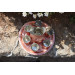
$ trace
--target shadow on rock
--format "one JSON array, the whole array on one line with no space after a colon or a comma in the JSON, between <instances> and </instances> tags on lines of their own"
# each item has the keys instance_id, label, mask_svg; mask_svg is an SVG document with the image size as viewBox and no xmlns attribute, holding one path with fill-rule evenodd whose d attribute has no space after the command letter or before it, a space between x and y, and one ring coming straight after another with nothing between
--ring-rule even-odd
<instances>
[{"instance_id":1,"label":"shadow on rock","mask_svg":"<svg viewBox=\"0 0 75 75\"><path fill-rule=\"evenodd\" d=\"M42 56L38 58L23 57L19 56L17 57L0 57L0 62L75 62L75 56L62 58L60 57L55 58L47 56Z\"/></svg>"}]
</instances>

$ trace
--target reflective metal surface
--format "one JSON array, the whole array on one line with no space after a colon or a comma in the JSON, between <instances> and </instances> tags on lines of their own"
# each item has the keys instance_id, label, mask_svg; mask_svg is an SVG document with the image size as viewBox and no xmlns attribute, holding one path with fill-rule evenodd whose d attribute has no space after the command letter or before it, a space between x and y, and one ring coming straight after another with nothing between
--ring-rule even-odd
<instances>
[{"instance_id":1,"label":"reflective metal surface","mask_svg":"<svg viewBox=\"0 0 75 75\"><path fill-rule=\"evenodd\" d=\"M28 36L27 33L23 39L25 43L29 43L31 40L30 36Z\"/></svg>"},{"instance_id":2,"label":"reflective metal surface","mask_svg":"<svg viewBox=\"0 0 75 75\"><path fill-rule=\"evenodd\" d=\"M34 43L31 45L31 49L34 51L38 51L39 47L40 46L36 43Z\"/></svg>"},{"instance_id":3,"label":"reflective metal surface","mask_svg":"<svg viewBox=\"0 0 75 75\"><path fill-rule=\"evenodd\" d=\"M40 26L41 28L42 24L42 21L38 20L36 20L35 24L36 26Z\"/></svg>"},{"instance_id":4,"label":"reflective metal surface","mask_svg":"<svg viewBox=\"0 0 75 75\"><path fill-rule=\"evenodd\" d=\"M30 25L27 25L25 28L26 31L29 32L33 31L34 29L35 28Z\"/></svg>"},{"instance_id":5,"label":"reflective metal surface","mask_svg":"<svg viewBox=\"0 0 75 75\"><path fill-rule=\"evenodd\" d=\"M54 34L54 30L52 29L51 29L46 33L49 35L53 35Z\"/></svg>"},{"instance_id":6,"label":"reflective metal surface","mask_svg":"<svg viewBox=\"0 0 75 75\"><path fill-rule=\"evenodd\" d=\"M50 45L50 40L45 40L44 39L43 44L45 47L49 47Z\"/></svg>"}]
</instances>

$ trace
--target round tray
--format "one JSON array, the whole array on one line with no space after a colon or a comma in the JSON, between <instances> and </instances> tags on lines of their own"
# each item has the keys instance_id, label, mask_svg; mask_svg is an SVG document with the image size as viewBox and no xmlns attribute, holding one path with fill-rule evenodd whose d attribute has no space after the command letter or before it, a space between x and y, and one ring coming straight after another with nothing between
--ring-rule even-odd
<instances>
[{"instance_id":1,"label":"round tray","mask_svg":"<svg viewBox=\"0 0 75 75\"><path fill-rule=\"evenodd\" d=\"M33 42L29 44L27 44L23 41L23 37L26 33L27 34L25 30L24 31L25 27L25 26L30 25L34 25L36 21L31 21L26 23L22 26L22 27L19 32L19 41L22 48L30 54L35 55L41 55L47 53L50 49L51 51L51 49L53 46L55 39L55 35L54 32L51 36L47 37L49 36L43 36L45 35L39 36L33 35L31 41ZM48 48L44 48L42 42L39 42L40 38L50 39L51 43L52 42L50 46ZM37 42L40 47L39 51L37 52L36 52L31 49L31 45L35 40L39 41ZM49 26L49 25L43 22L42 23L45 27ZM30 38L31 37L32 33L31 35L29 33ZM37 38L34 40L32 39Z\"/></svg>"}]
</instances>

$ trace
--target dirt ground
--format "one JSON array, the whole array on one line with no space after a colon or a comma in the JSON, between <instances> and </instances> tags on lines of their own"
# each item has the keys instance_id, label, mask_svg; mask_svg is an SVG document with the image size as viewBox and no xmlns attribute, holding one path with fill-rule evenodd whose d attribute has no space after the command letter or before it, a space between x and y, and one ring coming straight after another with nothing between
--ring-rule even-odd
<instances>
[{"instance_id":1,"label":"dirt ground","mask_svg":"<svg viewBox=\"0 0 75 75\"><path fill-rule=\"evenodd\" d=\"M21 59L21 57L26 58L23 60L23 59L19 61L46 61L46 60L49 61L63 61L61 60L66 61L75 61L75 60L72 59L75 59L75 13L70 13L72 12L68 13L66 12L62 14L58 13L55 13L51 15L48 17L44 17L38 18L38 16L35 20L32 16L33 15L28 15L27 17L23 17L21 11L20 13L14 12L16 13L12 12L11 13L9 12L5 13L4 11L4 13L0 13L0 57L1 57L0 61L3 61L3 59L8 59L8 61L12 61L10 58L14 59L13 60L13 61L17 61L17 59ZM34 21L36 20L40 20L50 25L54 29L55 33L55 43L52 49L47 53L41 56L37 56L37 57L30 55L21 48L18 41L18 35L19 31L24 24L25 23L29 21Z\"/></svg>"}]
</instances>

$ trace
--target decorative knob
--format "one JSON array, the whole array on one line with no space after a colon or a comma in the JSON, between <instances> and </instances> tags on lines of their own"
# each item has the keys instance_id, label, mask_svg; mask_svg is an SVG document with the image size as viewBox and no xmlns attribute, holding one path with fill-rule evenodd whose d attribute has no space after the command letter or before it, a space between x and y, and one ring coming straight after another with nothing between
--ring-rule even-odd
<instances>
[{"instance_id":1,"label":"decorative knob","mask_svg":"<svg viewBox=\"0 0 75 75\"><path fill-rule=\"evenodd\" d=\"M41 28L42 24L42 21L38 20L36 20L35 24L36 26L40 26Z\"/></svg>"}]
</instances>

